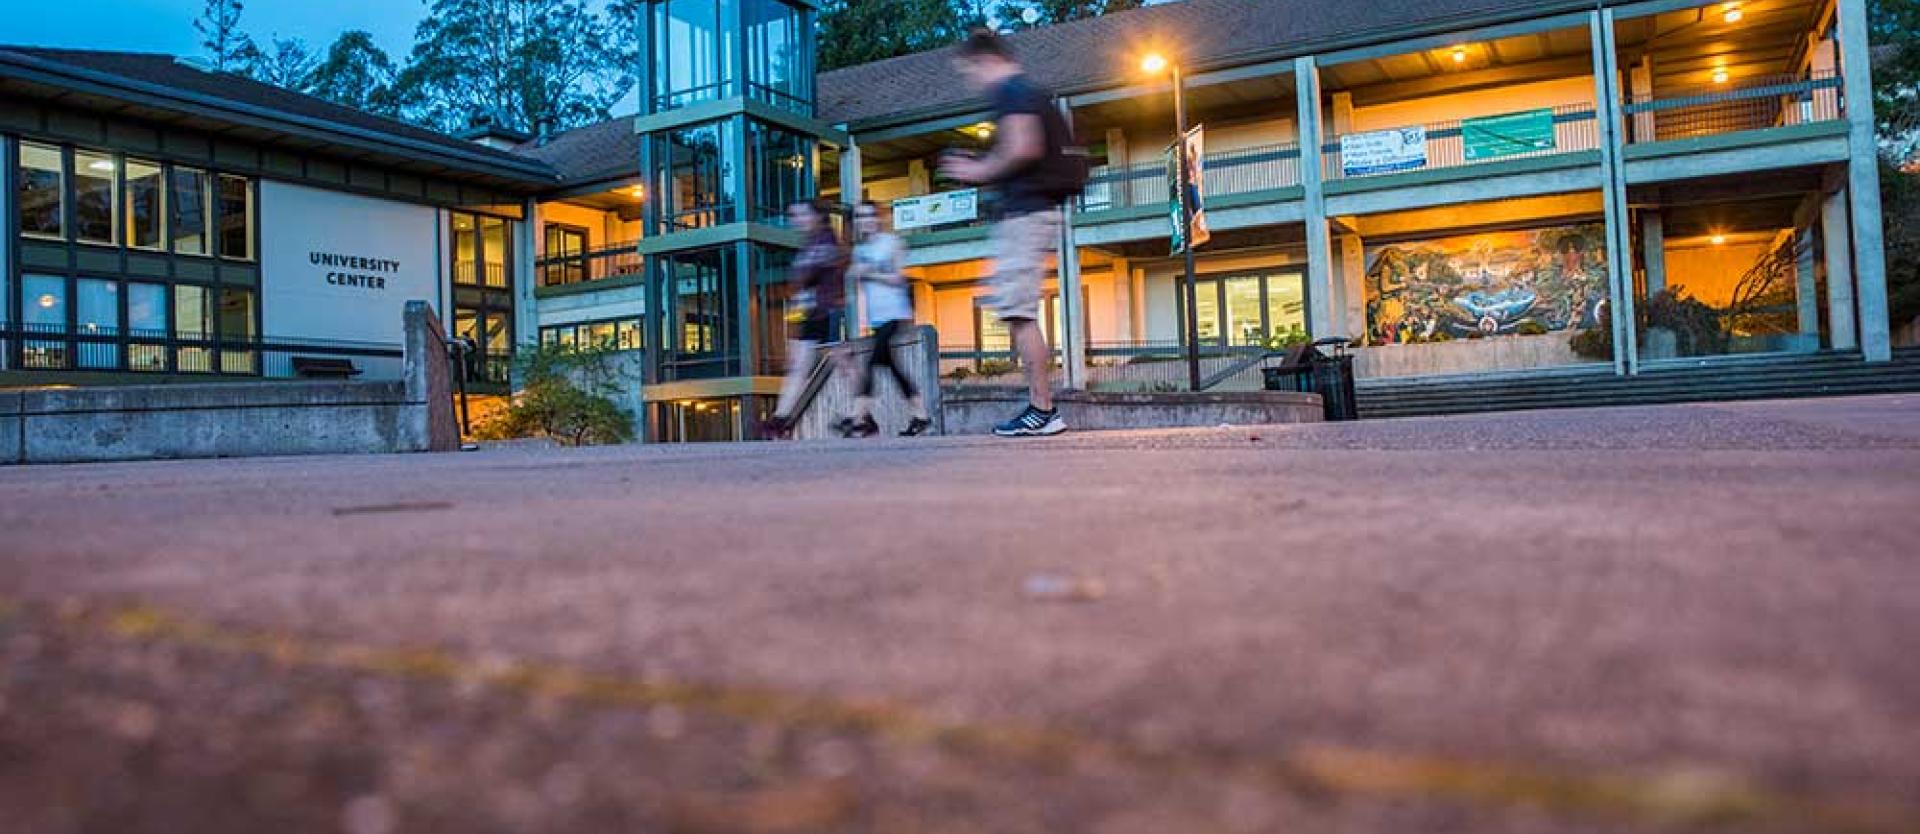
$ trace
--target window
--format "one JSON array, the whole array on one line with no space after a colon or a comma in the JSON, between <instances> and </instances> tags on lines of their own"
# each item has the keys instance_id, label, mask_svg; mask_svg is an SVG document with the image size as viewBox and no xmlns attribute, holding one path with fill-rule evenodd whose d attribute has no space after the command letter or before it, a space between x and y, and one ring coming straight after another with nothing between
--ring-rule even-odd
<instances>
[{"instance_id":1,"label":"window","mask_svg":"<svg viewBox=\"0 0 1920 834\"><path fill-rule=\"evenodd\" d=\"M247 178L223 174L218 177L217 205L218 209L217 232L218 253L221 257L242 260L253 260L253 243L254 212L251 183Z\"/></svg>"},{"instance_id":2,"label":"window","mask_svg":"<svg viewBox=\"0 0 1920 834\"><path fill-rule=\"evenodd\" d=\"M153 250L163 250L166 245L164 229L164 195L163 168L155 163L129 159L125 163L126 173L124 214L126 219L125 239L130 247Z\"/></svg>"},{"instance_id":3,"label":"window","mask_svg":"<svg viewBox=\"0 0 1920 834\"><path fill-rule=\"evenodd\" d=\"M62 277L29 274L22 277L21 288L22 329L29 336L64 336L67 330L68 300L66 279ZM30 338L23 342L23 367L31 369L63 369L67 367L67 343L63 340L38 340Z\"/></svg>"},{"instance_id":4,"label":"window","mask_svg":"<svg viewBox=\"0 0 1920 834\"><path fill-rule=\"evenodd\" d=\"M111 155L90 151L75 151L74 156L74 174L73 178L75 227L76 239L81 242L109 245L117 244L117 165Z\"/></svg>"},{"instance_id":5,"label":"window","mask_svg":"<svg viewBox=\"0 0 1920 834\"><path fill-rule=\"evenodd\" d=\"M653 343L662 356L662 374L669 380L727 376L737 372L738 362L732 344L735 298L735 260L733 247L721 247L667 255L656 261L664 286L657 292L649 291L649 298L662 298L661 329Z\"/></svg>"},{"instance_id":6,"label":"window","mask_svg":"<svg viewBox=\"0 0 1920 834\"><path fill-rule=\"evenodd\" d=\"M507 242L506 221L489 217L481 217L480 222L480 230L482 246L481 260L484 265L483 279L485 286L499 288L507 287Z\"/></svg>"},{"instance_id":7,"label":"window","mask_svg":"<svg viewBox=\"0 0 1920 834\"><path fill-rule=\"evenodd\" d=\"M173 322L175 338L182 341L210 341L214 335L211 295L209 288L190 285L175 285L174 289ZM179 349L176 361L177 371L205 373L213 371L211 352L207 347L187 346Z\"/></svg>"},{"instance_id":8,"label":"window","mask_svg":"<svg viewBox=\"0 0 1920 834\"><path fill-rule=\"evenodd\" d=\"M477 233L477 219L470 215L456 214L452 216L453 244L453 281L458 284L479 285L479 239Z\"/></svg>"},{"instance_id":9,"label":"window","mask_svg":"<svg viewBox=\"0 0 1920 834\"><path fill-rule=\"evenodd\" d=\"M548 223L545 228L544 264L541 270L541 281L544 286L555 286L576 283L585 280L585 262L583 258L588 245L588 235L585 229Z\"/></svg>"},{"instance_id":10,"label":"window","mask_svg":"<svg viewBox=\"0 0 1920 834\"><path fill-rule=\"evenodd\" d=\"M653 193L658 199L660 224L662 233L714 226L735 221L733 201L737 186L736 173L729 161L736 134L733 120L686 127L657 134L654 140L654 164L659 170Z\"/></svg>"},{"instance_id":11,"label":"window","mask_svg":"<svg viewBox=\"0 0 1920 834\"><path fill-rule=\"evenodd\" d=\"M753 220L776 219L783 223L787 206L808 196L812 163L812 143L800 135L750 119L747 123L749 141L748 154L753 192Z\"/></svg>"},{"instance_id":12,"label":"window","mask_svg":"<svg viewBox=\"0 0 1920 834\"><path fill-rule=\"evenodd\" d=\"M127 287L127 332L133 340L164 340L168 334L166 287L158 284L130 283ZM164 372L166 368L166 349L162 344L145 344L135 341L129 348L128 368L137 372Z\"/></svg>"},{"instance_id":13,"label":"window","mask_svg":"<svg viewBox=\"0 0 1920 834\"><path fill-rule=\"evenodd\" d=\"M190 168L174 167L170 175L170 228L172 233L174 253L204 255L209 253L208 242L209 192L206 172Z\"/></svg>"},{"instance_id":14,"label":"window","mask_svg":"<svg viewBox=\"0 0 1920 834\"><path fill-rule=\"evenodd\" d=\"M1277 346L1306 336L1303 277L1299 272L1290 272L1201 278L1195 282L1196 306L1201 341L1215 345L1242 346ZM1173 284L1176 310L1184 332L1185 289L1177 279Z\"/></svg>"},{"instance_id":15,"label":"window","mask_svg":"<svg viewBox=\"0 0 1920 834\"><path fill-rule=\"evenodd\" d=\"M120 334L120 309L119 286L116 281L95 279L80 279L75 282L76 333L82 337L108 339L112 341L82 340L78 346L78 367L85 369L117 369L119 365L120 347L117 338Z\"/></svg>"},{"instance_id":16,"label":"window","mask_svg":"<svg viewBox=\"0 0 1920 834\"><path fill-rule=\"evenodd\" d=\"M26 236L63 239L65 226L64 195L65 180L62 153L60 148L22 142L19 147L19 178L17 193L22 233Z\"/></svg>"},{"instance_id":17,"label":"window","mask_svg":"<svg viewBox=\"0 0 1920 834\"><path fill-rule=\"evenodd\" d=\"M254 294L250 289L222 288L220 292L218 333L223 346L220 369L224 373L254 373L256 351L244 346L254 341L256 336Z\"/></svg>"},{"instance_id":18,"label":"window","mask_svg":"<svg viewBox=\"0 0 1920 834\"><path fill-rule=\"evenodd\" d=\"M738 39L733 25L726 22L735 19L737 0L669 0L654 5L653 45L654 111L661 111L726 96L733 83L733 70Z\"/></svg>"},{"instance_id":19,"label":"window","mask_svg":"<svg viewBox=\"0 0 1920 834\"><path fill-rule=\"evenodd\" d=\"M811 115L813 95L812 84L811 50L804 37L805 21L801 10L781 0L745 0L745 56L747 60L748 96L780 107Z\"/></svg>"}]
</instances>

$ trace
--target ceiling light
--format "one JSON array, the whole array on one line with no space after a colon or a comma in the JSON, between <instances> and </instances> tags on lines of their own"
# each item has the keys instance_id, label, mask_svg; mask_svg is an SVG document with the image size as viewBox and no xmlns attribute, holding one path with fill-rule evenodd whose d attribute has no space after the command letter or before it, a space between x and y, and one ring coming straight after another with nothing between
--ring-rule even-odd
<instances>
[{"instance_id":1,"label":"ceiling light","mask_svg":"<svg viewBox=\"0 0 1920 834\"><path fill-rule=\"evenodd\" d=\"M966 131L983 140L991 139L995 131L995 126L993 122L987 121L983 121L966 129Z\"/></svg>"},{"instance_id":2,"label":"ceiling light","mask_svg":"<svg viewBox=\"0 0 1920 834\"><path fill-rule=\"evenodd\" d=\"M1729 24L1740 22L1744 14L1737 4L1729 3L1723 7L1723 21Z\"/></svg>"},{"instance_id":3,"label":"ceiling light","mask_svg":"<svg viewBox=\"0 0 1920 834\"><path fill-rule=\"evenodd\" d=\"M644 200L646 195L646 188L642 185L634 185L629 191L629 196L637 200Z\"/></svg>"},{"instance_id":4,"label":"ceiling light","mask_svg":"<svg viewBox=\"0 0 1920 834\"><path fill-rule=\"evenodd\" d=\"M1717 234L1711 235L1710 242L1716 246L1725 244L1726 240L1726 236L1723 234Z\"/></svg>"},{"instance_id":5,"label":"ceiling light","mask_svg":"<svg viewBox=\"0 0 1920 834\"><path fill-rule=\"evenodd\" d=\"M1451 54L1452 60L1456 63L1465 63L1468 56L1465 46L1455 47Z\"/></svg>"},{"instance_id":6,"label":"ceiling light","mask_svg":"<svg viewBox=\"0 0 1920 834\"><path fill-rule=\"evenodd\" d=\"M115 169L115 165L111 160L99 159L89 163L88 168L91 170L112 173Z\"/></svg>"},{"instance_id":7,"label":"ceiling light","mask_svg":"<svg viewBox=\"0 0 1920 834\"><path fill-rule=\"evenodd\" d=\"M1146 55L1142 62L1142 69L1146 74L1157 75L1165 71L1168 67L1168 62L1165 57L1157 53Z\"/></svg>"},{"instance_id":8,"label":"ceiling light","mask_svg":"<svg viewBox=\"0 0 1920 834\"><path fill-rule=\"evenodd\" d=\"M44 294L37 299L40 308L53 308L57 303L57 299L55 295L51 294Z\"/></svg>"},{"instance_id":9,"label":"ceiling light","mask_svg":"<svg viewBox=\"0 0 1920 834\"><path fill-rule=\"evenodd\" d=\"M1724 84L1729 80L1730 76L1728 70L1724 68L1715 68L1712 74L1712 81L1716 84Z\"/></svg>"}]
</instances>

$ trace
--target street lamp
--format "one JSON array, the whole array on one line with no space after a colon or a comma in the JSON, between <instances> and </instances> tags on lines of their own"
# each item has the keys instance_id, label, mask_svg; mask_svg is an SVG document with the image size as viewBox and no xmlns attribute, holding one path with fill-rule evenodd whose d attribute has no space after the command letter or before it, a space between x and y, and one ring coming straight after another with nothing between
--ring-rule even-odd
<instances>
[{"instance_id":1,"label":"street lamp","mask_svg":"<svg viewBox=\"0 0 1920 834\"><path fill-rule=\"evenodd\" d=\"M1187 129L1182 68L1159 53L1150 53L1142 58L1141 69L1150 76L1157 76L1164 72L1171 72L1176 125L1175 144L1178 194L1184 261L1185 328L1187 333L1186 355L1189 373L1190 391L1201 391L1196 285L1195 281L1194 206L1190 198L1189 165L1186 139Z\"/></svg>"}]
</instances>

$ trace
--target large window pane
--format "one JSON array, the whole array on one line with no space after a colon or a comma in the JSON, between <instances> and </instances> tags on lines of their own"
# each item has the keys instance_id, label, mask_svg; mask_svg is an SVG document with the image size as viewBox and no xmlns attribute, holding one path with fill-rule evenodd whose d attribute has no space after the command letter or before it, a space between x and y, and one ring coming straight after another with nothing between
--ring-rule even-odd
<instances>
[{"instance_id":1,"label":"large window pane","mask_svg":"<svg viewBox=\"0 0 1920 834\"><path fill-rule=\"evenodd\" d=\"M255 320L254 293L250 290L230 288L223 288L220 292L218 331L220 340L227 349L222 350L220 370L224 373L252 373L255 368L255 351L244 349L234 349L236 345L252 342L256 335L254 324Z\"/></svg>"},{"instance_id":2,"label":"large window pane","mask_svg":"<svg viewBox=\"0 0 1920 834\"><path fill-rule=\"evenodd\" d=\"M21 142L17 193L22 233L29 236L57 238L64 237L64 168L60 148Z\"/></svg>"},{"instance_id":3,"label":"large window pane","mask_svg":"<svg viewBox=\"0 0 1920 834\"><path fill-rule=\"evenodd\" d=\"M453 281L458 284L475 285L480 284L479 243L476 218L470 215L454 214L452 220Z\"/></svg>"},{"instance_id":4,"label":"large window pane","mask_svg":"<svg viewBox=\"0 0 1920 834\"><path fill-rule=\"evenodd\" d=\"M654 145L655 165L659 168L653 192L659 200L661 231L667 232L708 227L735 221L733 201L737 186L737 173L730 164L728 150L736 134L732 120L692 126L659 134Z\"/></svg>"},{"instance_id":5,"label":"large window pane","mask_svg":"<svg viewBox=\"0 0 1920 834\"><path fill-rule=\"evenodd\" d=\"M168 334L166 286L156 284L132 283L127 286L127 332L132 339L162 341ZM158 344L142 344L137 341L129 346L128 369L135 371L160 372L166 369L165 346Z\"/></svg>"},{"instance_id":6,"label":"large window pane","mask_svg":"<svg viewBox=\"0 0 1920 834\"><path fill-rule=\"evenodd\" d=\"M176 338L185 341L205 341L213 338L213 317L211 292L208 288L189 285L178 285L174 287L173 325ZM213 370L210 350L203 347L190 346L180 348L177 360L178 370L182 372L209 372Z\"/></svg>"},{"instance_id":7,"label":"large window pane","mask_svg":"<svg viewBox=\"0 0 1920 834\"><path fill-rule=\"evenodd\" d=\"M746 56L748 68L748 94L753 98L799 112L811 112L813 74L809 53L803 35L803 18L800 9L779 0L746 0Z\"/></svg>"},{"instance_id":8,"label":"large window pane","mask_svg":"<svg viewBox=\"0 0 1920 834\"><path fill-rule=\"evenodd\" d=\"M752 120L748 122L749 147L748 159L752 170L754 210L752 220L784 219L785 207L809 194L808 182L812 159L812 144L802 136Z\"/></svg>"},{"instance_id":9,"label":"large window pane","mask_svg":"<svg viewBox=\"0 0 1920 834\"><path fill-rule=\"evenodd\" d=\"M76 151L74 155L74 184L76 239L82 242L112 245L117 242L117 192L116 181L117 165L111 155L88 151Z\"/></svg>"},{"instance_id":10,"label":"large window pane","mask_svg":"<svg viewBox=\"0 0 1920 834\"><path fill-rule=\"evenodd\" d=\"M484 265L483 277L485 286L492 287L508 287L507 248L507 222L496 218L484 217L479 220L482 242L482 258Z\"/></svg>"},{"instance_id":11,"label":"large window pane","mask_svg":"<svg viewBox=\"0 0 1920 834\"><path fill-rule=\"evenodd\" d=\"M126 161L126 193L125 197L126 239L129 246L146 249L163 249L166 241L164 230L164 194L163 169L156 163L130 159Z\"/></svg>"},{"instance_id":12,"label":"large window pane","mask_svg":"<svg viewBox=\"0 0 1920 834\"><path fill-rule=\"evenodd\" d=\"M253 204L251 184L247 178L220 174L217 193L218 215L218 254L222 257L245 260L253 259Z\"/></svg>"},{"instance_id":13,"label":"large window pane","mask_svg":"<svg viewBox=\"0 0 1920 834\"><path fill-rule=\"evenodd\" d=\"M67 331L68 303L66 279L58 276L24 275L21 282L22 329L29 335L62 335ZM67 367L67 345L65 341L34 340L30 338L23 342L23 367L33 369L61 369Z\"/></svg>"},{"instance_id":14,"label":"large window pane","mask_svg":"<svg viewBox=\"0 0 1920 834\"><path fill-rule=\"evenodd\" d=\"M117 338L120 334L119 286L115 281L92 279L81 279L76 282L76 317L77 333L82 336ZM91 369L117 369L119 365L119 344L82 341L78 348L79 367Z\"/></svg>"},{"instance_id":15,"label":"large window pane","mask_svg":"<svg viewBox=\"0 0 1920 834\"><path fill-rule=\"evenodd\" d=\"M209 192L206 172L197 169L176 167L171 171L170 224L173 240L173 250L177 253L203 255L208 253L209 213Z\"/></svg>"},{"instance_id":16,"label":"large window pane","mask_svg":"<svg viewBox=\"0 0 1920 834\"><path fill-rule=\"evenodd\" d=\"M681 107L692 103L724 97L733 81L734 52L737 41L733 28L722 23L734 19L737 0L670 0L655 5L653 57L654 75L654 107L656 111Z\"/></svg>"}]
</instances>

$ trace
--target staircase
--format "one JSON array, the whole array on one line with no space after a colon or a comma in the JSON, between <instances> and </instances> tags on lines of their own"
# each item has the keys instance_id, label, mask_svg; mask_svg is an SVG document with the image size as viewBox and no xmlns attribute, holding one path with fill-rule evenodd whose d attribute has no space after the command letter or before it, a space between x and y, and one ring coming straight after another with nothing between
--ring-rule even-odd
<instances>
[{"instance_id":1,"label":"staircase","mask_svg":"<svg viewBox=\"0 0 1920 834\"><path fill-rule=\"evenodd\" d=\"M1538 409L1920 392L1920 348L1896 349L1892 363L1867 364L1854 352L1832 352L1793 356L1718 357L1710 360L1664 362L1644 367L1638 376L1620 377L1608 366L1550 370L1520 375L1483 375L1367 380L1358 383L1358 407L1362 419Z\"/></svg>"}]
</instances>

